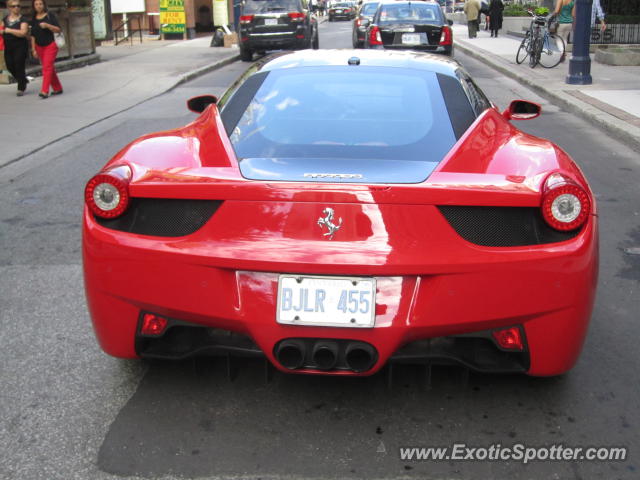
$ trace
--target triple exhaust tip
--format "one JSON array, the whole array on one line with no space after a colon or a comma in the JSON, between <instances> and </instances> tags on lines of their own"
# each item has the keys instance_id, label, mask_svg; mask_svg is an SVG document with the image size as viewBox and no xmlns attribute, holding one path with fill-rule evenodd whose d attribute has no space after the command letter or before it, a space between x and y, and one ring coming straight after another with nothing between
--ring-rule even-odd
<instances>
[{"instance_id":1,"label":"triple exhaust tip","mask_svg":"<svg viewBox=\"0 0 640 480\"><path fill-rule=\"evenodd\" d=\"M364 372L372 368L376 361L376 352L372 346L363 342L351 341L346 344L343 357L341 359L339 342L329 340L317 340L313 344L309 361L307 359L308 342L298 339L288 339L280 342L275 351L275 355L279 363L286 368L293 370L305 367L326 371L336 368L346 368L358 373ZM341 360L342 365L338 365Z\"/></svg>"}]
</instances>

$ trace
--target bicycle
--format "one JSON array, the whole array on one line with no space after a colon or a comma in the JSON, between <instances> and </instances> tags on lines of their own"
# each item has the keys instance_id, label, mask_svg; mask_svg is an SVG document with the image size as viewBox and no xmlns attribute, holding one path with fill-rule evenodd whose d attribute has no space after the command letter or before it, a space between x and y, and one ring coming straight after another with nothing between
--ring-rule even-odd
<instances>
[{"instance_id":1,"label":"bicycle","mask_svg":"<svg viewBox=\"0 0 640 480\"><path fill-rule=\"evenodd\" d=\"M529 67L534 68L538 64L545 68L552 68L558 65L562 60L565 54L565 44L563 38L549 31L549 27L552 17L536 15L531 11L527 12L533 16L531 24L525 35L518 49L516 56L516 63L521 64L529 57Z\"/></svg>"}]
</instances>

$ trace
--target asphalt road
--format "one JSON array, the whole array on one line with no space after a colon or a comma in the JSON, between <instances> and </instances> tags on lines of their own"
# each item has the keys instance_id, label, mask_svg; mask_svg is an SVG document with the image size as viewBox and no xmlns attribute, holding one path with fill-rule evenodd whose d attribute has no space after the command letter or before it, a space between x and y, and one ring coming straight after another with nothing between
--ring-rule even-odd
<instances>
[{"instance_id":1,"label":"asphalt road","mask_svg":"<svg viewBox=\"0 0 640 480\"><path fill-rule=\"evenodd\" d=\"M234 383L226 379L224 362L204 360L177 363L126 361L106 357L96 345L85 306L80 259L80 223L84 183L109 157L138 135L183 124L194 118L184 105L185 98L202 93L220 94L248 64L233 64L76 134L0 172L0 479L229 478L414 478L437 479L637 479L640 475L639 415L640 351L636 346L636 320L639 309L640 256L630 254L640 247L639 161L636 153L473 60L456 54L488 96L502 108L512 99L523 98L541 102L544 113L540 118L517 124L520 128L555 141L576 159L590 180L599 202L601 233L601 271L597 303L583 355L572 373L550 379L472 374L466 383L461 369L436 368L432 388L426 389L419 369L402 369L389 390L384 375L361 379L334 379L277 374L266 384L260 364L243 364ZM530 446L623 446L629 449L627 460L616 462L474 462L466 461L414 462L400 461L399 446L450 446L456 442L479 447L520 443ZM350 47L351 22L334 22L321 26L321 47Z\"/></svg>"}]
</instances>

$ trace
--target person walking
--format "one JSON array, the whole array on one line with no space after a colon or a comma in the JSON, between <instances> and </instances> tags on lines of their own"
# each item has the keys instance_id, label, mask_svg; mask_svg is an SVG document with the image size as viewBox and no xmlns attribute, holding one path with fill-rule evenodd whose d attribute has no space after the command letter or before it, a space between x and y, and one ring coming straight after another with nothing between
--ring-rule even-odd
<instances>
[{"instance_id":1,"label":"person walking","mask_svg":"<svg viewBox=\"0 0 640 480\"><path fill-rule=\"evenodd\" d=\"M575 0L557 0L554 15L557 16L559 24L557 34L559 36L563 39L566 47L568 47L569 36L572 30L573 21L575 13ZM561 61L565 61L565 53L561 57Z\"/></svg>"},{"instance_id":2,"label":"person walking","mask_svg":"<svg viewBox=\"0 0 640 480\"><path fill-rule=\"evenodd\" d=\"M4 18L2 22L2 32L4 43L4 57L7 68L17 82L17 96L23 96L28 82L26 75L25 68L28 51L28 21L21 15L20 4L18 0L9 0L8 5L9 13Z\"/></svg>"},{"instance_id":3,"label":"person walking","mask_svg":"<svg viewBox=\"0 0 640 480\"><path fill-rule=\"evenodd\" d=\"M600 22L600 30L602 31L606 30L605 15L601 5L600 0L593 0L592 4L591 19L591 26L595 28L597 20L601 21Z\"/></svg>"},{"instance_id":4,"label":"person walking","mask_svg":"<svg viewBox=\"0 0 640 480\"><path fill-rule=\"evenodd\" d=\"M491 0L489 7L489 20L491 33L491 37L498 37L498 31L502 28L503 16L504 5L502 0Z\"/></svg>"},{"instance_id":5,"label":"person walking","mask_svg":"<svg viewBox=\"0 0 640 480\"><path fill-rule=\"evenodd\" d=\"M49 89L52 88L52 95L63 94L63 89L59 79L56 73L54 63L58 52L58 48L55 41L54 34L62 31L55 15L49 11L45 0L32 0L32 5L33 17L31 21L32 49L32 54L35 58L39 58L42 66L42 86L39 96L43 99L49 98Z\"/></svg>"},{"instance_id":6,"label":"person walking","mask_svg":"<svg viewBox=\"0 0 640 480\"><path fill-rule=\"evenodd\" d=\"M468 26L468 32L469 38L476 38L479 27L479 21L480 8L481 8L479 0L466 0L464 5L463 10L467 18Z\"/></svg>"}]
</instances>

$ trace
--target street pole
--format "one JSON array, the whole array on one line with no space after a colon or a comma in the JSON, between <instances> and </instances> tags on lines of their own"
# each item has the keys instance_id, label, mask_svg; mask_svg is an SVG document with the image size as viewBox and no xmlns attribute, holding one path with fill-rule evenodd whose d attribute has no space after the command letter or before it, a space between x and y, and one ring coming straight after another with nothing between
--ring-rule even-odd
<instances>
[{"instance_id":1,"label":"street pole","mask_svg":"<svg viewBox=\"0 0 640 480\"><path fill-rule=\"evenodd\" d=\"M592 0L576 0L576 14L573 41L573 50L569 65L569 72L565 81L567 84L580 85L587 85L592 84L592 78L590 73L591 61L589 53L591 30L591 18Z\"/></svg>"}]
</instances>

